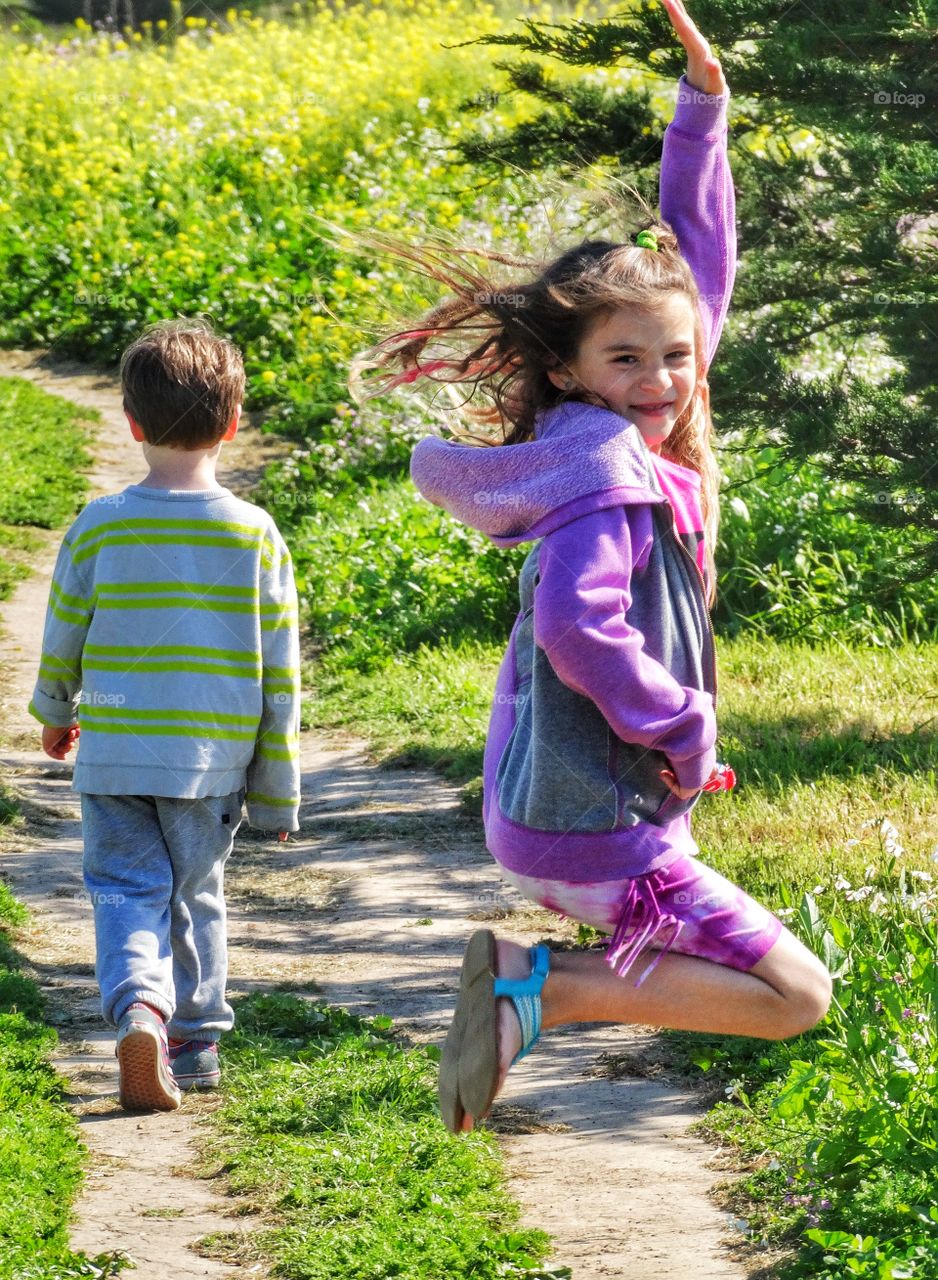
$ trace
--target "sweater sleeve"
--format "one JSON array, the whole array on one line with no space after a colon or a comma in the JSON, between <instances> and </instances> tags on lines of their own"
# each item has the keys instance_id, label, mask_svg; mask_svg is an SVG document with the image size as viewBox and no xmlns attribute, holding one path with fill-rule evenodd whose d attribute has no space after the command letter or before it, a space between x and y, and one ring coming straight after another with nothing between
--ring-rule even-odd
<instances>
[{"instance_id":1,"label":"sweater sleeve","mask_svg":"<svg viewBox=\"0 0 938 1280\"><path fill-rule=\"evenodd\" d=\"M254 754L247 771L247 809L250 824L263 830L297 831L300 793L299 736L300 700L299 647L296 592L290 554L278 532L272 529L265 540L260 583L260 616L262 657L263 707Z\"/></svg>"},{"instance_id":2,"label":"sweater sleeve","mask_svg":"<svg viewBox=\"0 0 938 1280\"><path fill-rule=\"evenodd\" d=\"M708 692L682 686L648 649L644 635L625 620L631 601L629 585L634 564L641 561L651 532L633 549L633 524L637 526L636 507L616 507L598 511L568 523L542 539L534 611L536 643L543 648L556 675L566 685L595 703L619 739L661 751L668 757L681 788L701 788L715 765L716 721L712 698Z\"/></svg>"},{"instance_id":3,"label":"sweater sleeve","mask_svg":"<svg viewBox=\"0 0 938 1280\"><path fill-rule=\"evenodd\" d=\"M714 96L696 89L682 75L674 118L664 134L659 197L661 215L674 229L681 253L691 268L699 290L701 313L707 345L706 363L709 368L718 345L730 301L736 270L735 194L727 155L729 93Z\"/></svg>"},{"instance_id":4,"label":"sweater sleeve","mask_svg":"<svg viewBox=\"0 0 938 1280\"><path fill-rule=\"evenodd\" d=\"M82 684L82 654L94 607L93 585L73 562L71 540L75 530L74 525L60 546L51 584L45 622L38 678L28 708L29 712L44 725L65 728L77 723Z\"/></svg>"}]
</instances>

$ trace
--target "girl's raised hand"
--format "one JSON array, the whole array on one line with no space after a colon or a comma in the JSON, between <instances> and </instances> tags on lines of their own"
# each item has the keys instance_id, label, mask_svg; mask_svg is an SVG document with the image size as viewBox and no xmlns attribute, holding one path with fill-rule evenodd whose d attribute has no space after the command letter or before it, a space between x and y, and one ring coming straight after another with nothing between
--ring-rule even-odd
<instances>
[{"instance_id":1,"label":"girl's raised hand","mask_svg":"<svg viewBox=\"0 0 938 1280\"><path fill-rule=\"evenodd\" d=\"M682 0L662 0L675 30L688 55L688 66L686 78L690 85L704 93L719 95L725 94L728 90L719 59L712 55L709 45L687 13Z\"/></svg>"}]
</instances>

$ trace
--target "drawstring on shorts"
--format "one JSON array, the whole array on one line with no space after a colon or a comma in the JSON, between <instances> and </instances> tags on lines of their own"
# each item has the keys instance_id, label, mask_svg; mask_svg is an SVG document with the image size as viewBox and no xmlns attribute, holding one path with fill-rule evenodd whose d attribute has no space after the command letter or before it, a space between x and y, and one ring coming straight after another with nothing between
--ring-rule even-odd
<instances>
[{"instance_id":1,"label":"drawstring on shorts","mask_svg":"<svg viewBox=\"0 0 938 1280\"><path fill-rule=\"evenodd\" d=\"M671 932L666 944L634 984L638 988L676 940L684 926L684 922L669 912L662 911L656 896L654 883L659 873L653 873L630 879L628 890L616 928L608 944L606 961L619 977L625 976L643 948L670 928Z\"/></svg>"}]
</instances>

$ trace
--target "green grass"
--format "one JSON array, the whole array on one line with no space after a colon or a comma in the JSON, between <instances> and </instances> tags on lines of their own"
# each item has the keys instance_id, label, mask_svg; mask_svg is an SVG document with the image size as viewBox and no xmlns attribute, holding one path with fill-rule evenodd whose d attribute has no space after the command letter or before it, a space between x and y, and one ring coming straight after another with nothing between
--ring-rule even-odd
<instances>
[{"instance_id":1,"label":"green grass","mask_svg":"<svg viewBox=\"0 0 938 1280\"><path fill-rule=\"evenodd\" d=\"M274 1265L273 1274L297 1280L383 1280L388 1276L414 1280L488 1280L569 1275L540 1267L549 1243L543 1233L518 1227L518 1209L501 1186L501 1166L493 1138L482 1132L455 1139L441 1124L435 1096L435 1049L401 1047L389 1034L390 1019L361 1020L350 1013L283 994L252 996L238 1005L236 1030L225 1041L225 1103L212 1117L221 1132L216 1144L232 1187L272 1223L244 1240L238 1235L213 1237L210 1251L246 1269L257 1258Z\"/></svg>"},{"instance_id":2,"label":"green grass","mask_svg":"<svg viewBox=\"0 0 938 1280\"><path fill-rule=\"evenodd\" d=\"M56 1042L56 1033L42 1023L43 999L37 985L22 973L20 959L13 944L16 930L26 922L27 913L0 882L0 1276L5 1280L66 1280L79 1276L109 1277L123 1268L113 1255L91 1259L68 1249L68 1223L73 1199L81 1179L82 1156L77 1137L77 1125L66 1103L63 1083L47 1059Z\"/></svg>"},{"instance_id":3,"label":"green grass","mask_svg":"<svg viewBox=\"0 0 938 1280\"><path fill-rule=\"evenodd\" d=\"M97 420L98 415L45 392L18 378L0 378L0 500L0 601L8 596L16 582L28 574L30 557L41 543L32 530L55 528L67 522L77 510L88 486L84 473L91 459L85 447L88 424Z\"/></svg>"}]
</instances>

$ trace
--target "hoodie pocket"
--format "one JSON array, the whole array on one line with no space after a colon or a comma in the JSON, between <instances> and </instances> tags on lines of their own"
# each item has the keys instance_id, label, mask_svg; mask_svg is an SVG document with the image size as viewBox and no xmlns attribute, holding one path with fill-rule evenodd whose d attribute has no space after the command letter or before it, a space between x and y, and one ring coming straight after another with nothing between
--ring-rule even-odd
<instances>
[{"instance_id":1,"label":"hoodie pocket","mask_svg":"<svg viewBox=\"0 0 938 1280\"><path fill-rule=\"evenodd\" d=\"M618 740L616 755L615 784L619 800L620 826L632 825L629 820L664 826L692 808L699 794L683 801L669 789L660 777L660 770L670 767L668 759L663 752Z\"/></svg>"}]
</instances>

